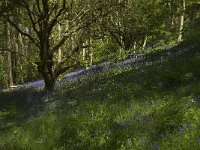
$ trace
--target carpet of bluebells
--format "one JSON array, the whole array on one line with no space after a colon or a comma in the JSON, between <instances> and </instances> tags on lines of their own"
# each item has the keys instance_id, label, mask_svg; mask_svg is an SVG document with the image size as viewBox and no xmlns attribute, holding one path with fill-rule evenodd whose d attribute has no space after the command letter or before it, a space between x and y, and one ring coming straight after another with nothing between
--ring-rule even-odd
<instances>
[{"instance_id":1,"label":"carpet of bluebells","mask_svg":"<svg viewBox=\"0 0 200 150\"><path fill-rule=\"evenodd\" d=\"M12 91L0 91L0 149L4 150L15 149L23 150L31 149L46 150L50 149L61 150L86 150L90 149L109 150L123 149L143 150L196 150L200 149L200 57L199 46L184 48L180 46L176 46L162 50L146 54L130 56L127 60L119 62L106 62L93 66L89 69L76 71L65 75L56 84L56 92L46 95L43 89L44 83L42 80L33 82L23 85Z\"/></svg>"}]
</instances>

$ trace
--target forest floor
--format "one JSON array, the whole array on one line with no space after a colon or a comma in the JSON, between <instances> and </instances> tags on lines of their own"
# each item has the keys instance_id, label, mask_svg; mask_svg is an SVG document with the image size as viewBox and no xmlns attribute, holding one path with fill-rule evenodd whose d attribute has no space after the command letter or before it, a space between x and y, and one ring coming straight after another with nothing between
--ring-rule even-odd
<instances>
[{"instance_id":1,"label":"forest floor","mask_svg":"<svg viewBox=\"0 0 200 150\"><path fill-rule=\"evenodd\" d=\"M82 70L66 75L62 80L57 83L55 94L46 97L39 83L36 87L26 86L17 90L0 93L0 149L4 150L15 149L37 149L41 150L54 149L80 150L95 149L109 150L124 149L131 149L164 150L173 149L196 150L200 149L200 56L199 45L189 47L177 46L168 49L157 51L142 55L136 58L134 56L124 61L114 63L106 62L86 70Z\"/></svg>"}]
</instances>

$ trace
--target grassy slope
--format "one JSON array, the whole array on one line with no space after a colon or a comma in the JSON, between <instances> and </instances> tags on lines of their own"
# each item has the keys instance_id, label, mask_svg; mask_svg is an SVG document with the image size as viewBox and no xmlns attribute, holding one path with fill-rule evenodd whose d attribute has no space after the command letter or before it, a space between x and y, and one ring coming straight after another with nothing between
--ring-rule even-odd
<instances>
[{"instance_id":1,"label":"grassy slope","mask_svg":"<svg viewBox=\"0 0 200 150\"><path fill-rule=\"evenodd\" d=\"M54 96L46 101L46 103L51 103L53 108L47 111L42 116L31 118L26 118L20 119L20 115L24 116L26 105L23 101L27 97L17 98L17 101L6 103L4 108L0 113L1 126L0 139L0 149L76 149L110 149L164 149L162 150L171 149L200 149L200 110L199 106L200 94L200 54L197 47L176 57L173 55L167 60L162 62L154 61L153 65L146 66L145 64L130 70L120 70L117 72L112 72L94 76L60 87ZM162 53L147 56L149 60L157 60Z\"/></svg>"}]
</instances>

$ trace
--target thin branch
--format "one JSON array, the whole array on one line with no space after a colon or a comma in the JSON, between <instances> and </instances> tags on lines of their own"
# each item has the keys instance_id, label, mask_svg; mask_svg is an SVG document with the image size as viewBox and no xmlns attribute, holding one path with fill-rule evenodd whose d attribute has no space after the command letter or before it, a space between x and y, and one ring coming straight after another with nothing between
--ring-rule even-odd
<instances>
[{"instance_id":1,"label":"thin branch","mask_svg":"<svg viewBox=\"0 0 200 150\"><path fill-rule=\"evenodd\" d=\"M82 33L79 38L79 40L77 40L71 54L65 57L56 67L56 68L60 68L62 65L66 63L66 61L67 61L71 58L72 58L73 55L80 50L80 49L86 47L83 45L83 41L85 36L85 32L82 32Z\"/></svg>"},{"instance_id":2,"label":"thin branch","mask_svg":"<svg viewBox=\"0 0 200 150\"><path fill-rule=\"evenodd\" d=\"M49 51L52 53L53 53L61 47L71 35L79 31L82 27L77 27L79 28L75 29L69 33L66 33L65 37L64 35L63 38Z\"/></svg>"},{"instance_id":3,"label":"thin branch","mask_svg":"<svg viewBox=\"0 0 200 150\"><path fill-rule=\"evenodd\" d=\"M49 24L48 33L50 34L53 28L57 22L59 17L64 13L67 12L66 5L66 0L63 0L62 7L53 19L51 20Z\"/></svg>"},{"instance_id":4,"label":"thin branch","mask_svg":"<svg viewBox=\"0 0 200 150\"><path fill-rule=\"evenodd\" d=\"M78 63L68 66L59 68L58 67L55 71L55 78L58 78L58 76L70 69L73 68L77 67Z\"/></svg>"},{"instance_id":5,"label":"thin branch","mask_svg":"<svg viewBox=\"0 0 200 150\"><path fill-rule=\"evenodd\" d=\"M59 7L57 2L56 4L54 4L51 8L49 12L49 16L51 16L54 12L57 13L57 10Z\"/></svg>"},{"instance_id":6,"label":"thin branch","mask_svg":"<svg viewBox=\"0 0 200 150\"><path fill-rule=\"evenodd\" d=\"M53 49L49 51L52 53L53 53L61 47L72 34L76 33L82 29L87 28L85 27L89 27L89 25L94 21L98 19L96 18L91 21L87 20L89 21L85 24L82 24L77 22L75 25L75 23L70 26L71 32L65 34L67 35L63 36L63 38L59 41L61 42L59 42L52 48ZM85 15L82 15L78 17L82 17ZM76 28L74 29L72 31L72 28Z\"/></svg>"},{"instance_id":7,"label":"thin branch","mask_svg":"<svg viewBox=\"0 0 200 150\"><path fill-rule=\"evenodd\" d=\"M36 0L36 3L38 11L40 15L42 14L41 11L39 0Z\"/></svg>"},{"instance_id":8,"label":"thin branch","mask_svg":"<svg viewBox=\"0 0 200 150\"><path fill-rule=\"evenodd\" d=\"M32 25L33 29L37 34L39 38L39 32L36 27L37 22L35 22L33 18L32 13L28 4L28 2L27 4L24 0L23 2L25 5L25 9L27 10L29 18L30 18Z\"/></svg>"},{"instance_id":9,"label":"thin branch","mask_svg":"<svg viewBox=\"0 0 200 150\"><path fill-rule=\"evenodd\" d=\"M10 24L11 25L15 28L18 32L27 37L39 48L40 48L39 41L33 37L29 34L25 32L24 32L20 29L18 25L11 21L9 17L6 17L6 19Z\"/></svg>"}]
</instances>

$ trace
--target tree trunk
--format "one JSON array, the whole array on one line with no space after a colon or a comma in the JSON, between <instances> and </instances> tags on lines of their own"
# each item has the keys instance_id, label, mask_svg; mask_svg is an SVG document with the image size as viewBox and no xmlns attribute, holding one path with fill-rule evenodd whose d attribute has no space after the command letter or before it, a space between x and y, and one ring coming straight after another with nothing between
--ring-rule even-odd
<instances>
[{"instance_id":1,"label":"tree trunk","mask_svg":"<svg viewBox=\"0 0 200 150\"><path fill-rule=\"evenodd\" d=\"M43 74L43 75L45 83L45 87L48 92L53 92L55 89L55 84L56 80L55 77L51 76L51 74L46 72Z\"/></svg>"},{"instance_id":2,"label":"tree trunk","mask_svg":"<svg viewBox=\"0 0 200 150\"><path fill-rule=\"evenodd\" d=\"M28 64L27 69L26 78L28 81L32 81L33 79L33 73L34 71L32 63L28 62L27 66ZM32 50L32 44L29 40L28 44L27 49L29 52L31 54L33 53ZM31 34L32 30L31 31L31 27L30 25L27 29L28 33ZM32 60L31 55L28 55L27 56L27 60L31 60L31 58Z\"/></svg>"},{"instance_id":3,"label":"tree trunk","mask_svg":"<svg viewBox=\"0 0 200 150\"><path fill-rule=\"evenodd\" d=\"M20 71L19 68L20 65L18 53L19 53L19 46L17 33L15 33L15 39L13 40L14 52L16 52L12 55L14 56L13 59L13 68L14 68L13 70L14 82L18 84L19 84L20 77L23 77L23 72Z\"/></svg>"},{"instance_id":4,"label":"tree trunk","mask_svg":"<svg viewBox=\"0 0 200 150\"><path fill-rule=\"evenodd\" d=\"M25 70L23 68L23 61L27 62L26 61L26 58L25 57L23 58L24 57L20 55L19 58L19 69L22 75L21 76L21 80L20 78L21 81L19 82L24 83L24 76L25 72L24 74ZM24 46L22 36L20 32L18 35L19 40L20 52L23 56L25 54L24 51Z\"/></svg>"},{"instance_id":5,"label":"tree trunk","mask_svg":"<svg viewBox=\"0 0 200 150\"><path fill-rule=\"evenodd\" d=\"M14 85L13 82L13 78L12 67L12 63L11 52L8 51L7 54L7 71L8 85L10 87Z\"/></svg>"},{"instance_id":6,"label":"tree trunk","mask_svg":"<svg viewBox=\"0 0 200 150\"><path fill-rule=\"evenodd\" d=\"M144 50L146 46L147 40L147 36L145 36L142 48Z\"/></svg>"},{"instance_id":7,"label":"tree trunk","mask_svg":"<svg viewBox=\"0 0 200 150\"><path fill-rule=\"evenodd\" d=\"M134 40L133 49L136 50L137 46L137 42L135 41Z\"/></svg>"},{"instance_id":8,"label":"tree trunk","mask_svg":"<svg viewBox=\"0 0 200 150\"><path fill-rule=\"evenodd\" d=\"M56 78L55 77L53 67L53 60L49 61L51 60L48 61L40 62L37 63L38 67L38 70L42 75L44 79L45 85L46 90L49 92L50 92L54 91L55 87Z\"/></svg>"},{"instance_id":9,"label":"tree trunk","mask_svg":"<svg viewBox=\"0 0 200 150\"><path fill-rule=\"evenodd\" d=\"M59 48L58 53L58 62L61 62L62 58L62 50L63 49ZM58 24L58 39L61 40L61 26L62 25Z\"/></svg>"},{"instance_id":10,"label":"tree trunk","mask_svg":"<svg viewBox=\"0 0 200 150\"><path fill-rule=\"evenodd\" d=\"M8 86L10 87L14 85L13 82L13 73L12 68L13 70L12 63L12 55L10 51L8 51L7 54L7 72ZM10 26L7 22L7 35L8 39L7 44L8 49L11 50L11 35L10 30Z\"/></svg>"},{"instance_id":11,"label":"tree trunk","mask_svg":"<svg viewBox=\"0 0 200 150\"><path fill-rule=\"evenodd\" d=\"M87 69L88 65L87 67L86 58L86 48L83 48L82 51L82 59L84 67L85 68ZM86 43L87 45L87 42Z\"/></svg>"},{"instance_id":12,"label":"tree trunk","mask_svg":"<svg viewBox=\"0 0 200 150\"><path fill-rule=\"evenodd\" d=\"M88 49L89 53L89 67L91 67L93 63L93 52L91 47L89 46L89 51ZM91 44L91 39L89 37L88 41L88 45L92 45Z\"/></svg>"},{"instance_id":13,"label":"tree trunk","mask_svg":"<svg viewBox=\"0 0 200 150\"><path fill-rule=\"evenodd\" d=\"M82 60L85 61L86 53L86 48L83 48L82 51Z\"/></svg>"},{"instance_id":14,"label":"tree trunk","mask_svg":"<svg viewBox=\"0 0 200 150\"><path fill-rule=\"evenodd\" d=\"M40 48L41 46L40 53L40 62L37 62L38 70L42 75L44 79L46 91L50 92L54 91L56 78L55 79L54 68L53 54L51 54L49 50L50 48L50 41L47 34L43 33L43 35L40 39Z\"/></svg>"},{"instance_id":15,"label":"tree trunk","mask_svg":"<svg viewBox=\"0 0 200 150\"><path fill-rule=\"evenodd\" d=\"M183 30L182 32L184 25L184 18L185 4L186 6L185 0L182 0L182 10L183 10L182 14L180 18L180 23L179 32L178 39L178 43L182 41L182 37L183 35L182 34Z\"/></svg>"}]
</instances>

